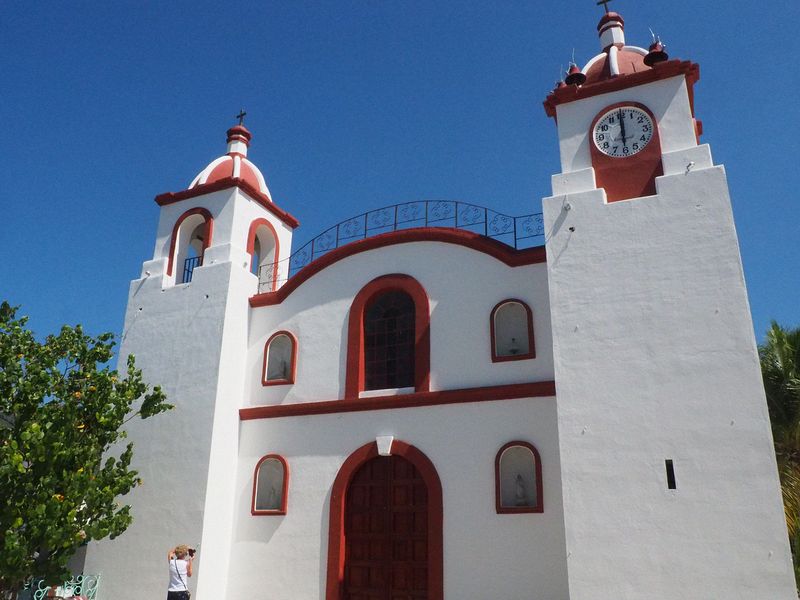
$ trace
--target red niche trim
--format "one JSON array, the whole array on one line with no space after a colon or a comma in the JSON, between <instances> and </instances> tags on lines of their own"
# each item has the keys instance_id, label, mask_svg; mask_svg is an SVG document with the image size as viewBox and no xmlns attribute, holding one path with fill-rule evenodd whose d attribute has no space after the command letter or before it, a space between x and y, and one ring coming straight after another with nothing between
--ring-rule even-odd
<instances>
[{"instance_id":1,"label":"red niche trim","mask_svg":"<svg viewBox=\"0 0 800 600\"><path fill-rule=\"evenodd\" d=\"M427 533L428 535L427 564L428 578L426 599L431 600L443 600L443 511L441 482L434 465L426 455L412 445L394 439L391 450L392 454L400 456L412 463L420 473L427 487L428 505ZM378 456L377 446L375 442L371 442L359 448L345 460L336 477L332 487L330 504L326 600L343 600L343 588L345 561L345 543L344 518L347 491L354 474L364 463Z\"/></svg>"},{"instance_id":2,"label":"red niche trim","mask_svg":"<svg viewBox=\"0 0 800 600\"><path fill-rule=\"evenodd\" d=\"M688 61L672 60L655 64L653 67L636 73L628 74L582 86L566 86L554 89L547 97L543 104L547 115L556 119L556 107L560 104L571 102L598 95L629 88L679 75L684 75L687 81L691 103L693 96L692 86L699 80L699 65Z\"/></svg>"},{"instance_id":3,"label":"red niche trim","mask_svg":"<svg viewBox=\"0 0 800 600\"><path fill-rule=\"evenodd\" d=\"M189 189L178 192L169 192L161 194L155 197L155 201L160 207L183 200L234 187L239 188L259 204L277 216L280 220L293 229L299 225L299 221L294 217L274 204L270 198L244 179L231 177L227 177L211 183L201 184Z\"/></svg>"},{"instance_id":4,"label":"red niche trim","mask_svg":"<svg viewBox=\"0 0 800 600\"><path fill-rule=\"evenodd\" d=\"M178 231L182 222L190 216L197 214L204 216L206 227L204 239L203 252L210 246L213 232L213 218L210 212L206 208L198 207L187 211L180 216L173 227L171 238L167 270L167 275L171 276L173 272L173 264L175 259L175 255Z\"/></svg>"},{"instance_id":5,"label":"red niche trim","mask_svg":"<svg viewBox=\"0 0 800 600\"><path fill-rule=\"evenodd\" d=\"M428 406L542 397L555 397L556 390L554 380L528 383L413 393L400 395L301 403L243 408L239 410L240 421L250 420L366 411L415 408Z\"/></svg>"},{"instance_id":6,"label":"red niche trim","mask_svg":"<svg viewBox=\"0 0 800 600\"><path fill-rule=\"evenodd\" d=\"M495 492L496 510L497 514L543 513L542 469L540 456L537 450L532 444L522 441L513 441L504 445L498 452L495 459ZM503 453L508 449L516 446L521 446L531 451L533 455L535 463L535 474L537 490L536 507L501 507L500 464Z\"/></svg>"},{"instance_id":7,"label":"red niche trim","mask_svg":"<svg viewBox=\"0 0 800 600\"><path fill-rule=\"evenodd\" d=\"M490 314L490 337L492 362L502 362L531 359L535 358L535 344L532 312L528 304L521 300L512 298L501 301L493 308ZM497 356L496 351L495 326L495 316L498 309L504 305L511 303L516 303L522 305L526 312L527 322L527 330L529 353L507 356Z\"/></svg>"},{"instance_id":8,"label":"red niche trim","mask_svg":"<svg viewBox=\"0 0 800 600\"><path fill-rule=\"evenodd\" d=\"M281 330L272 334L265 344L262 372L262 386L284 385L295 383L297 360L298 342L296 336L290 332L285 330ZM279 335L284 335L288 337L292 344L292 348L291 361L288 379L273 380L267 381L267 366L268 352L270 344Z\"/></svg>"},{"instance_id":9,"label":"red niche trim","mask_svg":"<svg viewBox=\"0 0 800 600\"><path fill-rule=\"evenodd\" d=\"M274 291L277 285L280 243L277 233L273 225L266 218L258 218L253 221L249 228L247 244L247 251L251 258L250 269L251 273L253 268L254 252L257 231L260 226L265 225L271 231L275 244L272 292Z\"/></svg>"},{"instance_id":10,"label":"red niche trim","mask_svg":"<svg viewBox=\"0 0 800 600\"><path fill-rule=\"evenodd\" d=\"M345 399L357 399L360 391L364 389L365 374L364 369L364 315L367 305L379 294L391 291L403 291L411 297L415 306L415 358L414 379L416 392L427 392L429 388L430 354L430 315L428 297L424 289L413 277L403 274L391 274L376 278L363 287L355 297L349 311L345 392Z\"/></svg>"},{"instance_id":11,"label":"red niche trim","mask_svg":"<svg viewBox=\"0 0 800 600\"><path fill-rule=\"evenodd\" d=\"M647 106L637 102L618 102L605 107L593 118L589 131L589 145L592 164L595 171L597 188L605 188L607 203L652 195L656 193L655 178L663 175L662 156L658 122L655 116ZM594 127L601 117L611 110L623 106L631 106L639 108L649 115L652 121L654 130L651 140L643 150L629 157L613 157L605 155L596 146L593 139Z\"/></svg>"},{"instance_id":12,"label":"red niche trim","mask_svg":"<svg viewBox=\"0 0 800 600\"><path fill-rule=\"evenodd\" d=\"M287 511L287 506L289 483L289 468L285 459L281 456L277 454L269 454L262 457L258 462L254 470L252 495L251 502L251 515L255 516L272 515L285 515ZM267 459L276 459L282 463L283 469L283 477L281 506L279 509L271 510L260 510L256 509L256 498L258 479L258 475L260 467Z\"/></svg>"},{"instance_id":13,"label":"red niche trim","mask_svg":"<svg viewBox=\"0 0 800 600\"><path fill-rule=\"evenodd\" d=\"M460 245L487 254L509 266L514 267L546 262L545 246L539 246L521 250L517 250L484 236L466 230L439 228L412 228L407 230L391 232L353 242L330 251L313 261L288 280L278 291L259 294L252 296L249 301L252 307L267 306L279 304L300 285L324 269L339 261L359 253L375 249L399 244L430 241Z\"/></svg>"}]
</instances>

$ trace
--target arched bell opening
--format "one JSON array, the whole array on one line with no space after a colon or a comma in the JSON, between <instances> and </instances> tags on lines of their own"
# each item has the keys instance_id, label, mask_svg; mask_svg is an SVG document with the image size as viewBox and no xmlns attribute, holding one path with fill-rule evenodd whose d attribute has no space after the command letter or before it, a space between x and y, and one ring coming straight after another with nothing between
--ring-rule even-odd
<instances>
[{"instance_id":1,"label":"arched bell opening","mask_svg":"<svg viewBox=\"0 0 800 600\"><path fill-rule=\"evenodd\" d=\"M265 219L257 219L251 224L248 239L247 250L251 257L250 266L250 271L259 278L259 289L263 291L272 291L277 288L279 243L276 232L271 223Z\"/></svg>"},{"instance_id":2,"label":"arched bell opening","mask_svg":"<svg viewBox=\"0 0 800 600\"><path fill-rule=\"evenodd\" d=\"M205 249L209 247L211 240L213 219L208 211L202 208L197 208L186 212L177 221L173 230L167 274L172 277L175 283L187 283L192 280L194 269L202 265Z\"/></svg>"}]
</instances>

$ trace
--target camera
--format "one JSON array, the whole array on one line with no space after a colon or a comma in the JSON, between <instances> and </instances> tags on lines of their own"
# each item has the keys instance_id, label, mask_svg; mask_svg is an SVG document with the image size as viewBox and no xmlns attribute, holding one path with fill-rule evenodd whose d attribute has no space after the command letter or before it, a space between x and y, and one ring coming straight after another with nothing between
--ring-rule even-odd
<instances>
[{"instance_id":1,"label":"camera","mask_svg":"<svg viewBox=\"0 0 800 600\"><path fill-rule=\"evenodd\" d=\"M196 550L195 548L189 548L188 551L188 553L190 557L194 557Z\"/></svg>"}]
</instances>

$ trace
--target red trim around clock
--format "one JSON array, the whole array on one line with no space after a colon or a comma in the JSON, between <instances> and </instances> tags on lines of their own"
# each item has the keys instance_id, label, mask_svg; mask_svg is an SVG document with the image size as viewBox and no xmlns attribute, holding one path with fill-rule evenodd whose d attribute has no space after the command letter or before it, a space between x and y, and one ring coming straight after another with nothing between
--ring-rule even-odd
<instances>
[{"instance_id":1,"label":"red trim around clock","mask_svg":"<svg viewBox=\"0 0 800 600\"><path fill-rule=\"evenodd\" d=\"M594 167L597 187L605 189L608 203L655 194L655 178L663 174L660 139L657 120L651 111L641 103L628 101L615 103L603 108L593 119L589 131L589 142L592 165ZM653 135L644 149L633 155L622 157L614 157L606 155L597 148L594 142L594 128L598 121L612 109L629 106L637 108L647 113L653 123Z\"/></svg>"}]
</instances>

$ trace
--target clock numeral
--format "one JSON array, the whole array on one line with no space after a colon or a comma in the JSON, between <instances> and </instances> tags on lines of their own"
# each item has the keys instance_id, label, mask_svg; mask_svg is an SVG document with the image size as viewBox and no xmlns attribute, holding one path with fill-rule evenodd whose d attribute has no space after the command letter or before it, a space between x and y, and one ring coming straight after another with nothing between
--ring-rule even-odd
<instances>
[{"instance_id":1,"label":"clock numeral","mask_svg":"<svg viewBox=\"0 0 800 600\"><path fill-rule=\"evenodd\" d=\"M623 146L623 154L627 155L628 153L629 155L629 150L627 146Z\"/></svg>"},{"instance_id":2,"label":"clock numeral","mask_svg":"<svg viewBox=\"0 0 800 600\"><path fill-rule=\"evenodd\" d=\"M604 134L598 134L598 139L599 141L603 141L605 138Z\"/></svg>"},{"instance_id":3,"label":"clock numeral","mask_svg":"<svg viewBox=\"0 0 800 600\"><path fill-rule=\"evenodd\" d=\"M635 151L639 149L639 147L638 143L633 143L632 148Z\"/></svg>"},{"instance_id":4,"label":"clock numeral","mask_svg":"<svg viewBox=\"0 0 800 600\"><path fill-rule=\"evenodd\" d=\"M602 146L602 148L607 149L609 146L609 142L604 142Z\"/></svg>"},{"instance_id":5,"label":"clock numeral","mask_svg":"<svg viewBox=\"0 0 800 600\"><path fill-rule=\"evenodd\" d=\"M640 123L644 123L644 118L643 116L639 116L637 119L637 123L642 124Z\"/></svg>"},{"instance_id":6,"label":"clock numeral","mask_svg":"<svg viewBox=\"0 0 800 600\"><path fill-rule=\"evenodd\" d=\"M608 130L608 125L602 125L600 129L604 132Z\"/></svg>"},{"instance_id":7,"label":"clock numeral","mask_svg":"<svg viewBox=\"0 0 800 600\"><path fill-rule=\"evenodd\" d=\"M644 142L648 140L647 139L645 135L643 135L640 137L640 141Z\"/></svg>"}]
</instances>

